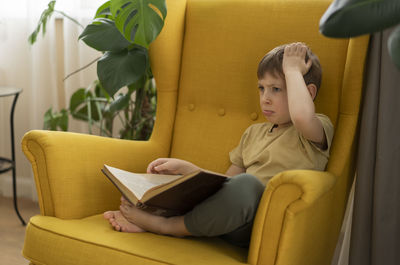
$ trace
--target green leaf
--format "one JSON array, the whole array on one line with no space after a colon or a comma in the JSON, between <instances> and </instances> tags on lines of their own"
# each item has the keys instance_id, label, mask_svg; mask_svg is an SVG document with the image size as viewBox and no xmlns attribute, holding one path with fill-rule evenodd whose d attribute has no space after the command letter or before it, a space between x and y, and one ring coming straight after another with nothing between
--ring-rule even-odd
<instances>
[{"instance_id":1,"label":"green leaf","mask_svg":"<svg viewBox=\"0 0 400 265\"><path fill-rule=\"evenodd\" d=\"M112 100L110 96L104 88L99 80L96 80L93 82L95 87L94 92L95 90L95 96L97 97L106 99L108 101Z\"/></svg>"},{"instance_id":2,"label":"green leaf","mask_svg":"<svg viewBox=\"0 0 400 265\"><path fill-rule=\"evenodd\" d=\"M148 62L148 54L146 49L138 47L131 50L125 50L118 52L106 52L97 64L97 74L101 83L110 96L113 96L121 87L129 85L139 80L146 70Z\"/></svg>"},{"instance_id":3,"label":"green leaf","mask_svg":"<svg viewBox=\"0 0 400 265\"><path fill-rule=\"evenodd\" d=\"M53 113L52 108L49 108L46 112L44 116L44 122L43 129L52 130L56 130L59 128L64 131L68 131L68 114L69 114L67 110L63 109L58 113L56 112Z\"/></svg>"},{"instance_id":4,"label":"green leaf","mask_svg":"<svg viewBox=\"0 0 400 265\"><path fill-rule=\"evenodd\" d=\"M133 83L128 85L129 92L131 93L135 91L144 87L147 79L147 76L146 75L142 75L137 81Z\"/></svg>"},{"instance_id":5,"label":"green leaf","mask_svg":"<svg viewBox=\"0 0 400 265\"><path fill-rule=\"evenodd\" d=\"M69 108L72 113L76 111L78 107L79 106L86 103L85 102L86 96L85 97L86 91L85 93L85 88L81 88L74 92L70 99L70 104Z\"/></svg>"},{"instance_id":6,"label":"green leaf","mask_svg":"<svg viewBox=\"0 0 400 265\"><path fill-rule=\"evenodd\" d=\"M60 117L58 121L58 125L63 131L67 131L68 129L68 121L69 123L68 116L68 111L64 109L62 109L60 113Z\"/></svg>"},{"instance_id":7,"label":"green leaf","mask_svg":"<svg viewBox=\"0 0 400 265\"><path fill-rule=\"evenodd\" d=\"M110 19L104 18L95 18L92 23L87 26L79 37L83 41L89 46L97 50L102 51L119 51L125 49L132 44L124 38L115 26L115 22Z\"/></svg>"},{"instance_id":8,"label":"green leaf","mask_svg":"<svg viewBox=\"0 0 400 265\"><path fill-rule=\"evenodd\" d=\"M99 121L101 114L98 113L102 111L101 110L99 104L92 104L88 104L90 100L90 102L95 100L94 96L90 90L84 88L80 88L71 96L70 103L70 107L71 115L76 119L87 121L92 120ZM89 111L89 105L91 106Z\"/></svg>"},{"instance_id":9,"label":"green leaf","mask_svg":"<svg viewBox=\"0 0 400 265\"><path fill-rule=\"evenodd\" d=\"M53 129L51 125L52 125L51 120L52 122L52 107L51 107L45 112L44 117L44 122L43 129L46 130L56 130L54 129Z\"/></svg>"},{"instance_id":10,"label":"green leaf","mask_svg":"<svg viewBox=\"0 0 400 265\"><path fill-rule=\"evenodd\" d=\"M106 2L98 8L97 12L96 10L95 18L111 18L113 17L110 9L110 1L108 1Z\"/></svg>"},{"instance_id":11,"label":"green leaf","mask_svg":"<svg viewBox=\"0 0 400 265\"><path fill-rule=\"evenodd\" d=\"M43 11L39 20L38 24L36 28L31 34L28 39L28 42L32 45L36 42L37 38L37 36L40 32L41 27L43 37L46 31L46 26L47 22L51 17L54 12L54 7L56 2L57 1L53 0L48 3L48 8Z\"/></svg>"},{"instance_id":12,"label":"green leaf","mask_svg":"<svg viewBox=\"0 0 400 265\"><path fill-rule=\"evenodd\" d=\"M388 46L389 54L393 62L397 67L399 70L400 68L400 25L399 25L392 31L388 39Z\"/></svg>"},{"instance_id":13,"label":"green leaf","mask_svg":"<svg viewBox=\"0 0 400 265\"><path fill-rule=\"evenodd\" d=\"M163 27L165 18L167 14L167 10L165 0L111 0L110 8L115 20L116 26L125 37L129 41L147 48L152 41L157 37Z\"/></svg>"},{"instance_id":14,"label":"green leaf","mask_svg":"<svg viewBox=\"0 0 400 265\"><path fill-rule=\"evenodd\" d=\"M131 93L127 93L118 97L118 98L109 105L109 107L108 111L112 114L114 114L128 107L129 105L130 100L131 96Z\"/></svg>"},{"instance_id":15,"label":"green leaf","mask_svg":"<svg viewBox=\"0 0 400 265\"><path fill-rule=\"evenodd\" d=\"M335 0L329 7L320 20L320 30L323 35L336 38L347 38L380 31L396 24L400 22L400 0Z\"/></svg>"}]
</instances>

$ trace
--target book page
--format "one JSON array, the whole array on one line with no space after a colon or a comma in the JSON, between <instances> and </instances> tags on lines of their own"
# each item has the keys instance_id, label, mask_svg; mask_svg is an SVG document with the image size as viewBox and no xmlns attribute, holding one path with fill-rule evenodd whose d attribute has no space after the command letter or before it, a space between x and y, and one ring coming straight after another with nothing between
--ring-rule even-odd
<instances>
[{"instance_id":1,"label":"book page","mask_svg":"<svg viewBox=\"0 0 400 265\"><path fill-rule=\"evenodd\" d=\"M172 175L150 174L139 174L130 172L116 168L105 165L106 168L123 184L134 193L139 200L142 198L144 193L151 188L171 182L182 177L181 175Z\"/></svg>"}]
</instances>

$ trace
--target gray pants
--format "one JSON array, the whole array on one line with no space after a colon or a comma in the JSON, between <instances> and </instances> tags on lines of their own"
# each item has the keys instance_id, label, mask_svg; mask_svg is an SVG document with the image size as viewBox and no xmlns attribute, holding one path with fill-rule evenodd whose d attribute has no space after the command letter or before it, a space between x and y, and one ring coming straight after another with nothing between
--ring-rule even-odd
<instances>
[{"instance_id":1,"label":"gray pants","mask_svg":"<svg viewBox=\"0 0 400 265\"><path fill-rule=\"evenodd\" d=\"M193 236L204 236L209 237L218 236L236 245L243 247L248 247L250 240L253 222L257 209L260 200L265 188L264 184L254 176L247 174L240 174L229 179L218 192L199 204L184 216L184 222L187 229Z\"/></svg>"}]
</instances>

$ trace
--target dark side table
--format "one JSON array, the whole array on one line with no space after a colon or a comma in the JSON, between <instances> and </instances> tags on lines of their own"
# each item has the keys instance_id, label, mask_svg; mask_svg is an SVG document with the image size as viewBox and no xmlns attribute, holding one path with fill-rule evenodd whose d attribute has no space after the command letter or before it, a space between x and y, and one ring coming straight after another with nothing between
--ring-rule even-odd
<instances>
[{"instance_id":1,"label":"dark side table","mask_svg":"<svg viewBox=\"0 0 400 265\"><path fill-rule=\"evenodd\" d=\"M14 112L16 103L19 95L23 90L20 88L4 87L0 87L0 97L14 96L14 97L11 109L10 118L11 140L11 159L2 157L0 157L0 174L7 172L12 170L12 176L13 194L14 208L18 217L24 227L26 224L24 220L21 216L19 212L17 203L16 180L16 169L15 158L14 135Z\"/></svg>"}]
</instances>

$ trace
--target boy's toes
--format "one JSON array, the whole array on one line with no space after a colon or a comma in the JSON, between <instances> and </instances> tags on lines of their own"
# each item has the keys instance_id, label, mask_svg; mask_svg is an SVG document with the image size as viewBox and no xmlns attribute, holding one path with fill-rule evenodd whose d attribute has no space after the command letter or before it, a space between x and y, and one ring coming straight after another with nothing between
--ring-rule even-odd
<instances>
[{"instance_id":1,"label":"boy's toes","mask_svg":"<svg viewBox=\"0 0 400 265\"><path fill-rule=\"evenodd\" d=\"M103 216L104 218L110 220L108 219L114 218L114 212L112 211L108 211L104 213Z\"/></svg>"},{"instance_id":2,"label":"boy's toes","mask_svg":"<svg viewBox=\"0 0 400 265\"><path fill-rule=\"evenodd\" d=\"M116 230L117 230L117 226L118 224L114 221L109 223L112 225L111 226Z\"/></svg>"}]
</instances>

